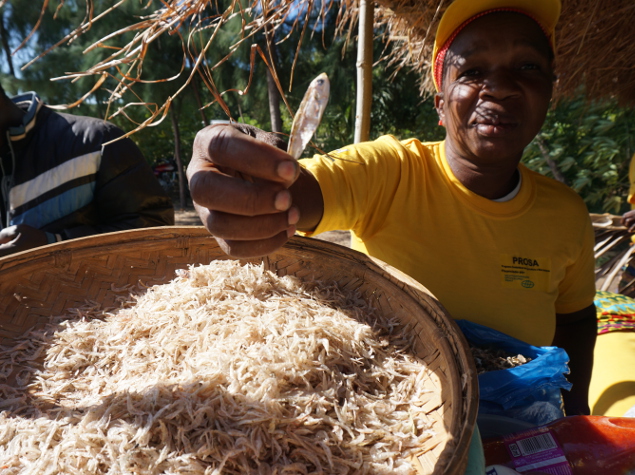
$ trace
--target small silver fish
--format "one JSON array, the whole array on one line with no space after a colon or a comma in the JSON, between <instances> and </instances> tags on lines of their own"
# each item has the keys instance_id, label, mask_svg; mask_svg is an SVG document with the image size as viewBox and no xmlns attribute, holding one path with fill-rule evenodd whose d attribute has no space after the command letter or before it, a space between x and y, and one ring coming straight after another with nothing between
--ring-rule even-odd
<instances>
[{"instance_id":1,"label":"small silver fish","mask_svg":"<svg viewBox=\"0 0 635 475\"><path fill-rule=\"evenodd\" d=\"M300 157L304 150L320 123L324 111L329 98L330 88L330 83L328 77L325 73L321 73L310 84L297 111L293 121L289 140L287 152L296 159Z\"/></svg>"}]
</instances>

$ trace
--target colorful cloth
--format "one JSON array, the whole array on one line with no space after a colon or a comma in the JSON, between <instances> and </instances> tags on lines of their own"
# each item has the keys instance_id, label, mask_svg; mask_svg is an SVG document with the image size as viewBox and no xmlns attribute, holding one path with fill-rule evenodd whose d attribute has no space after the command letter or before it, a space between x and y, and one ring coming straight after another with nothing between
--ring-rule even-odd
<instances>
[{"instance_id":1,"label":"colorful cloth","mask_svg":"<svg viewBox=\"0 0 635 475\"><path fill-rule=\"evenodd\" d=\"M598 332L599 335L616 331L635 331L635 299L629 297L624 295L605 291L597 291L594 301L597 310Z\"/></svg>"}]
</instances>

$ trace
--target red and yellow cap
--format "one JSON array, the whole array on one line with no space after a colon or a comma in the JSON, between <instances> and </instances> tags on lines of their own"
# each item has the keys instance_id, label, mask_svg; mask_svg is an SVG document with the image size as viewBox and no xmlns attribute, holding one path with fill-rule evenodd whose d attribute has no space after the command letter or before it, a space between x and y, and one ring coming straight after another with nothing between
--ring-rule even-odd
<instances>
[{"instance_id":1,"label":"red and yellow cap","mask_svg":"<svg viewBox=\"0 0 635 475\"><path fill-rule=\"evenodd\" d=\"M561 0L456 0L449 5L440 21L435 38L432 59L432 73L436 91L440 90L442 79L443 63L447 50L458 33L470 22L488 13L499 11L511 11L525 14L538 23L541 27L550 41L553 50L555 53L555 28L561 12Z\"/></svg>"}]
</instances>

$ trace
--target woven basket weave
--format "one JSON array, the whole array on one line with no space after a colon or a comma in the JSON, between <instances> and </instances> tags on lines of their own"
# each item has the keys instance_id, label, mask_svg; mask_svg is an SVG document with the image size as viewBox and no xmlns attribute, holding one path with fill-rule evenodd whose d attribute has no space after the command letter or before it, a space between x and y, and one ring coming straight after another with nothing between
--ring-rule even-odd
<instances>
[{"instance_id":1,"label":"woven basket weave","mask_svg":"<svg viewBox=\"0 0 635 475\"><path fill-rule=\"evenodd\" d=\"M435 374L429 383L439 397L426 403L436 435L427 441L418 460L420 474L464 474L468 450L476 418L478 395L476 372L467 344L460 330L433 296L417 282L388 265L342 246L313 239L294 237L282 249L264 258L265 266L278 274L335 281L345 288L358 289L377 309L380 315L393 316L412 326L418 335L416 351ZM216 242L203 227L161 227L105 234L53 244L0 259L0 340L4 344L36 325L44 325L52 315L63 315L67 309L79 306L87 300L97 301L106 306L114 305L123 287L140 281L147 285L166 283L175 278L175 269L185 269L191 264L207 264L214 260L227 258Z\"/></svg>"}]
</instances>

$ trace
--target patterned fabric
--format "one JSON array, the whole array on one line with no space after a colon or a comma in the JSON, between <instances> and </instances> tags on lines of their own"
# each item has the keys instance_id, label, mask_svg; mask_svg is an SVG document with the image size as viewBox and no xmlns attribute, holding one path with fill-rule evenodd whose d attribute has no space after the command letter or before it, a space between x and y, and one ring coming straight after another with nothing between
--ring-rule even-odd
<instances>
[{"instance_id":1,"label":"patterned fabric","mask_svg":"<svg viewBox=\"0 0 635 475\"><path fill-rule=\"evenodd\" d=\"M605 291L597 291L594 302L597 310L598 332L599 335L616 331L635 331L635 299L629 297L624 295Z\"/></svg>"}]
</instances>

